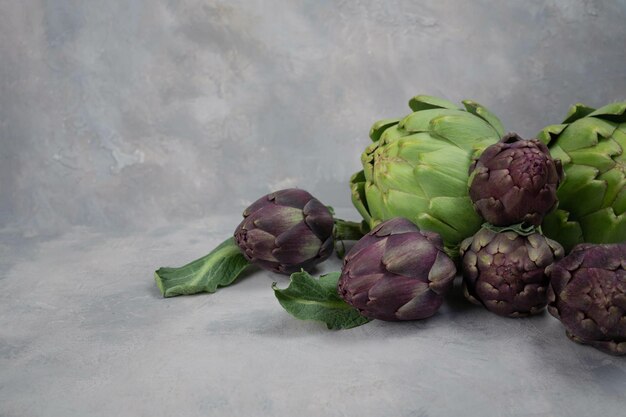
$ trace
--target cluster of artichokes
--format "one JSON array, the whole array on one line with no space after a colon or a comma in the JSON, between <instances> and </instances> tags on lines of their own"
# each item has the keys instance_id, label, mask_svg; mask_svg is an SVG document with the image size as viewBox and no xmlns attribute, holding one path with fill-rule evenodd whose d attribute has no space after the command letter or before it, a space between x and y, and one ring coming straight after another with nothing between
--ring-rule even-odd
<instances>
[{"instance_id":1,"label":"cluster of artichokes","mask_svg":"<svg viewBox=\"0 0 626 417\"><path fill-rule=\"evenodd\" d=\"M527 316L541 311L547 306L547 289L549 280L543 269L564 256L564 250L560 244L543 236L536 226L540 225L545 215L557 206L557 189L563 175L560 160L553 160L547 147L536 139L524 140L515 134L508 134L497 143L488 147L470 167L469 194L476 210L487 222L477 234L462 241L460 252L462 257L464 293L470 301L484 305L487 309L497 314L513 317Z\"/></svg>"},{"instance_id":2,"label":"cluster of artichokes","mask_svg":"<svg viewBox=\"0 0 626 417\"><path fill-rule=\"evenodd\" d=\"M498 141L505 132L500 120L484 107L472 101L463 101L463 109L448 101L428 96L415 96L408 104L414 112L400 119L386 119L375 123L369 132L373 143L367 147L361 158L364 169L351 177L352 200L355 206L371 228L383 221L398 217L407 218L423 230L434 231L441 235L447 252L456 259L460 242L480 229L482 221L473 208L467 190L468 170L475 156L488 146Z\"/></svg>"},{"instance_id":3,"label":"cluster of artichokes","mask_svg":"<svg viewBox=\"0 0 626 417\"><path fill-rule=\"evenodd\" d=\"M562 321L570 338L616 355L626 353L626 102L613 104L596 110L580 105L574 106L563 123L545 128L536 139L525 140L513 133L506 134L499 119L479 103L463 101L463 109L448 101L428 96L415 96L409 103L412 113L397 119L385 119L374 124L370 131L372 142L361 156L363 170L351 177L352 201L365 221L357 223L334 218L332 210L303 189L280 190L260 198L246 209L234 235L209 254L180 268L159 268L154 276L164 297L214 290L230 284L251 264L277 273L297 275L298 287L277 296L282 305L298 318L333 319L332 328L349 328L375 318L390 321L424 319L437 313L453 283L459 264L466 298L494 313L514 318L541 313L547 305L550 313ZM358 240L343 259L343 268L335 277L325 276L316 283L301 275L329 257L338 241ZM311 309L333 309L306 316ZM351 323L342 325L341 316L345 312ZM297 297L310 297L298 305Z\"/></svg>"}]
</instances>

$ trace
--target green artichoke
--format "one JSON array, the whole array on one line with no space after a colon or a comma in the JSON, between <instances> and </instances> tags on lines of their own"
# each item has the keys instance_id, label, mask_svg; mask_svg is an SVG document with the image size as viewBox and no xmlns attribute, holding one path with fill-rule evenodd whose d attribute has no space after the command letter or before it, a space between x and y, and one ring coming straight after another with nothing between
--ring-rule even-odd
<instances>
[{"instance_id":1,"label":"green artichoke","mask_svg":"<svg viewBox=\"0 0 626 417\"><path fill-rule=\"evenodd\" d=\"M544 233L549 237L560 242L568 252L577 244L582 242L601 243L618 243L626 240L626 153L626 101L608 105L596 110L579 104L572 106L563 124L549 126L543 129L538 138L548 145L553 157L561 160L565 173L565 178L557 192L559 203L558 209L546 217L542 225Z\"/></svg>"},{"instance_id":2,"label":"green artichoke","mask_svg":"<svg viewBox=\"0 0 626 417\"><path fill-rule=\"evenodd\" d=\"M351 177L352 200L356 208L372 228L381 222L396 217L405 217L422 229L437 232L443 239L447 253L454 257L458 257L458 245L464 239L472 235L480 228L482 221L474 209L468 194L468 172L471 162L488 146L498 141L505 134L501 122L487 109L472 101L463 101L465 109L460 109L452 102L428 96L416 96L408 102L413 112L402 119L386 119L375 123L370 130L370 137L374 143L367 147L361 158L364 169Z\"/></svg>"}]
</instances>

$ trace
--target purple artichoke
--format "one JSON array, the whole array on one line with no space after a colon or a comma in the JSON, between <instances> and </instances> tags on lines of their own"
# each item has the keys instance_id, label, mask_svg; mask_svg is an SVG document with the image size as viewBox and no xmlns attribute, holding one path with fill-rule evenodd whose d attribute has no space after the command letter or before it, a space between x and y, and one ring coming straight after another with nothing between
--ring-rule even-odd
<instances>
[{"instance_id":1,"label":"purple artichoke","mask_svg":"<svg viewBox=\"0 0 626 417\"><path fill-rule=\"evenodd\" d=\"M543 270L555 261L563 257L563 249L560 244L536 232L526 236L520 235L513 231L497 232L483 227L474 236L463 241L460 250L462 258L463 282L465 296L471 301L478 304L497 314L512 317L520 317L538 313L547 305L547 288L550 282Z\"/></svg>"},{"instance_id":2,"label":"purple artichoke","mask_svg":"<svg viewBox=\"0 0 626 417\"><path fill-rule=\"evenodd\" d=\"M626 355L626 243L618 244L578 244L567 257L546 269L551 281L548 293L549 304L548 311L562 322L566 329L566 334L574 341L592 346L607 353L618 355Z\"/></svg>"},{"instance_id":3,"label":"purple artichoke","mask_svg":"<svg viewBox=\"0 0 626 417\"><path fill-rule=\"evenodd\" d=\"M442 239L437 233L421 231L406 218L394 218L379 224L354 245L344 259L344 265L338 283L339 294L346 302L356 308L366 317L390 321L422 319L432 316L442 304L444 294L451 288L456 272L455 263L444 253Z\"/></svg>"},{"instance_id":4,"label":"purple artichoke","mask_svg":"<svg viewBox=\"0 0 626 417\"><path fill-rule=\"evenodd\" d=\"M304 269L308 270L315 265L327 259L333 251L333 216L328 208L306 191L298 189L285 189L267 195L259 199L247 208L243 214L244 218L235 231L234 235L236 243L248 261L265 269L284 274L290 274Z\"/></svg>"},{"instance_id":5,"label":"purple artichoke","mask_svg":"<svg viewBox=\"0 0 626 417\"><path fill-rule=\"evenodd\" d=\"M486 148L479 158L470 166L469 193L477 212L488 222L497 226L506 226L523 222L539 227L545 215L554 209L558 203L556 191L563 176L563 172L560 160L553 160L546 145L535 139L524 140L514 133L506 135L497 143Z\"/></svg>"}]
</instances>

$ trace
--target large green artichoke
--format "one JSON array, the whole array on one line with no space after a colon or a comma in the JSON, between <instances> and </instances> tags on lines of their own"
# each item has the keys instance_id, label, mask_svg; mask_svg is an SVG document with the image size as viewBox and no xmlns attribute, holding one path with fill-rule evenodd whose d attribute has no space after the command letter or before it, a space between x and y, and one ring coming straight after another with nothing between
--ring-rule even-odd
<instances>
[{"instance_id":1,"label":"large green artichoke","mask_svg":"<svg viewBox=\"0 0 626 417\"><path fill-rule=\"evenodd\" d=\"M539 134L539 139L549 146L552 156L561 160L565 173L565 178L557 193L559 201L558 209L545 218L542 227L547 236L561 243L568 252L577 244L582 242L601 243L617 243L626 241L626 152L626 101L608 105L596 110L579 104L572 106L563 124L548 126Z\"/></svg>"},{"instance_id":2,"label":"large green artichoke","mask_svg":"<svg viewBox=\"0 0 626 417\"><path fill-rule=\"evenodd\" d=\"M501 122L487 109L472 101L463 101L464 110L449 101L427 96L416 96L408 102L414 112L401 119L386 119L375 123L370 130L370 136L373 142L362 155L363 170L352 176L351 185L353 203L371 228L383 221L396 217L404 217L412 221L422 230L434 231L442 236L447 252L453 256L458 256L458 246L463 239L473 235L481 226L482 220L475 211L468 194L468 170L472 161L488 146L498 141L505 134Z\"/></svg>"}]
</instances>

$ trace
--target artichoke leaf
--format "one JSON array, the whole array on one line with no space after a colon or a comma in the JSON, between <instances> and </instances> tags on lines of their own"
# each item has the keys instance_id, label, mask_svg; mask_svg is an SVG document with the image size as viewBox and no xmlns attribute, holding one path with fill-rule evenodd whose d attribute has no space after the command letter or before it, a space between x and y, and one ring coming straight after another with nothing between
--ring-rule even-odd
<instances>
[{"instance_id":1,"label":"artichoke leaf","mask_svg":"<svg viewBox=\"0 0 626 417\"><path fill-rule=\"evenodd\" d=\"M564 121L563 122L564 124L568 124L587 116L594 112L596 109L587 106L581 103L576 103L569 108L568 112Z\"/></svg>"},{"instance_id":2,"label":"artichoke leaf","mask_svg":"<svg viewBox=\"0 0 626 417\"><path fill-rule=\"evenodd\" d=\"M621 194L626 195L626 177L619 170L609 170L598 177L599 180L606 182L607 186L604 198L602 202L602 207L607 207L613 205L614 209L617 214L623 213L626 209L625 207L620 207L617 200Z\"/></svg>"},{"instance_id":3,"label":"artichoke leaf","mask_svg":"<svg viewBox=\"0 0 626 417\"><path fill-rule=\"evenodd\" d=\"M568 153L573 163L579 165L587 165L598 169L602 173L614 167L616 163L612 157L621 153L621 148L614 139L606 138L602 138L598 141L597 145L591 148L573 150Z\"/></svg>"},{"instance_id":4,"label":"artichoke leaf","mask_svg":"<svg viewBox=\"0 0 626 417\"><path fill-rule=\"evenodd\" d=\"M373 172L374 168L373 164L375 157L374 153L376 152L376 148L372 150L368 149L361 155L361 159L363 170L358 173L364 176L364 181L373 181Z\"/></svg>"},{"instance_id":5,"label":"artichoke leaf","mask_svg":"<svg viewBox=\"0 0 626 417\"><path fill-rule=\"evenodd\" d=\"M565 173L567 180L560 185L558 192L558 196L561 201L569 196L575 195L579 189L583 187L588 183L594 180L597 176L599 172L596 168L584 165L570 165L565 168Z\"/></svg>"},{"instance_id":6,"label":"artichoke leaf","mask_svg":"<svg viewBox=\"0 0 626 417\"><path fill-rule=\"evenodd\" d=\"M414 178L420 178L419 185L426 196L462 197L467 195L467 177L463 178L456 175L452 175L427 165L420 165L415 168L415 173Z\"/></svg>"},{"instance_id":7,"label":"artichoke leaf","mask_svg":"<svg viewBox=\"0 0 626 417\"><path fill-rule=\"evenodd\" d=\"M394 142L410 134L410 133L405 130L398 124L386 128L387 129L382 132L379 141L376 143L381 143L385 144Z\"/></svg>"},{"instance_id":8,"label":"artichoke leaf","mask_svg":"<svg viewBox=\"0 0 626 417\"><path fill-rule=\"evenodd\" d=\"M569 220L569 215L566 211L557 209L545 217L542 225L542 229L545 235L559 242L564 248L565 252L569 252L575 245L583 242L584 241L582 229L580 223Z\"/></svg>"},{"instance_id":9,"label":"artichoke leaf","mask_svg":"<svg viewBox=\"0 0 626 417\"><path fill-rule=\"evenodd\" d=\"M616 124L593 118L583 118L568 126L559 137L559 144L564 151L569 152L580 149L589 148L597 145L600 137L610 137L616 127Z\"/></svg>"},{"instance_id":10,"label":"artichoke leaf","mask_svg":"<svg viewBox=\"0 0 626 417\"><path fill-rule=\"evenodd\" d=\"M377 142L380 138L384 131L393 126L399 123L399 119L386 119L380 120L374 123L370 129L369 136L373 142Z\"/></svg>"},{"instance_id":11,"label":"artichoke leaf","mask_svg":"<svg viewBox=\"0 0 626 417\"><path fill-rule=\"evenodd\" d=\"M446 197L439 197L432 200L428 211L418 214L416 222L420 229L433 231L436 230L442 237L445 242L459 242L466 237L474 234L481 226L482 220L475 212L469 197L456 198ZM452 245L446 245L448 254L450 249L456 247ZM453 256L458 258L458 253Z\"/></svg>"},{"instance_id":12,"label":"artichoke leaf","mask_svg":"<svg viewBox=\"0 0 626 417\"><path fill-rule=\"evenodd\" d=\"M436 97L427 95L417 95L409 100L409 107L415 112L422 111L422 110L438 108L453 109L458 109L458 106L454 103L450 101Z\"/></svg>"},{"instance_id":13,"label":"artichoke leaf","mask_svg":"<svg viewBox=\"0 0 626 417\"><path fill-rule=\"evenodd\" d=\"M431 131L431 122L433 118L444 116L466 115L467 113L457 109L453 110L449 109L431 109L417 112L408 115L400 121L398 127L409 133L427 132ZM474 118L472 115L470 118Z\"/></svg>"},{"instance_id":14,"label":"artichoke leaf","mask_svg":"<svg viewBox=\"0 0 626 417\"><path fill-rule=\"evenodd\" d=\"M566 124L558 124L554 125L548 126L541 130L541 132L537 135L537 139L546 145L550 147L552 146L552 142L569 126Z\"/></svg>"},{"instance_id":15,"label":"artichoke leaf","mask_svg":"<svg viewBox=\"0 0 626 417\"><path fill-rule=\"evenodd\" d=\"M607 189L607 185L605 181L593 179L585 183L574 191L569 191L572 184L568 182L563 184L561 189L557 193L560 202L564 207L568 207L572 216L576 218L582 217L600 209ZM574 171L569 169L568 173Z\"/></svg>"},{"instance_id":16,"label":"artichoke leaf","mask_svg":"<svg viewBox=\"0 0 626 417\"><path fill-rule=\"evenodd\" d=\"M465 100L462 102L467 110L467 111L480 117L490 124L496 131L500 137L505 136L505 130L503 125L499 119L485 107L473 101L469 100Z\"/></svg>"},{"instance_id":17,"label":"artichoke leaf","mask_svg":"<svg viewBox=\"0 0 626 417\"><path fill-rule=\"evenodd\" d=\"M466 157L466 152L455 148L452 148L448 142L440 140L434 140L433 136L426 132L420 132L411 134L400 139L397 143L397 155L408 161L412 161L415 158L419 158L422 154L441 150L451 152L455 152L454 157Z\"/></svg>"},{"instance_id":18,"label":"artichoke leaf","mask_svg":"<svg viewBox=\"0 0 626 417\"><path fill-rule=\"evenodd\" d=\"M373 227L375 222L388 218L387 215L386 205L387 203L387 197L385 193L383 193L377 185L369 182L365 184L365 193L371 219L370 223L370 227Z\"/></svg>"},{"instance_id":19,"label":"artichoke leaf","mask_svg":"<svg viewBox=\"0 0 626 417\"><path fill-rule=\"evenodd\" d=\"M415 220L417 214L428 210L429 204L429 200L422 192L416 193L411 192L411 193L398 190L390 190L387 197L387 203L394 208L394 217L403 217L411 220Z\"/></svg>"},{"instance_id":20,"label":"artichoke leaf","mask_svg":"<svg viewBox=\"0 0 626 417\"><path fill-rule=\"evenodd\" d=\"M585 230L584 241L594 243L618 243L626 241L626 214L622 213L618 217L610 206L594 212L580 219L583 230Z\"/></svg>"},{"instance_id":21,"label":"artichoke leaf","mask_svg":"<svg viewBox=\"0 0 626 417\"><path fill-rule=\"evenodd\" d=\"M432 199L429 210L435 217L445 219L445 222L464 236L470 236L480 229L483 221L480 217L474 210L471 199L467 196L461 197L437 197Z\"/></svg>"},{"instance_id":22,"label":"artichoke leaf","mask_svg":"<svg viewBox=\"0 0 626 417\"><path fill-rule=\"evenodd\" d=\"M365 176L363 171L359 171L352 176L350 181L351 189L352 200L353 204L359 213L368 224L371 223L371 219L365 194Z\"/></svg>"},{"instance_id":23,"label":"artichoke leaf","mask_svg":"<svg viewBox=\"0 0 626 417\"><path fill-rule=\"evenodd\" d=\"M348 329L365 324L371 320L361 315L359 311L342 300L337 291L337 283L341 272L335 272L324 275L316 279L304 271L291 274L289 287L280 290L275 282L271 285L277 299L282 307L293 316L302 320L314 320L324 322L329 329Z\"/></svg>"},{"instance_id":24,"label":"artichoke leaf","mask_svg":"<svg viewBox=\"0 0 626 417\"><path fill-rule=\"evenodd\" d=\"M472 151L485 148L501 138L494 128L482 119L474 116L466 112L459 112L454 115L442 115L431 119L430 126L430 130L440 138L443 138L458 147L465 150Z\"/></svg>"},{"instance_id":25,"label":"artichoke leaf","mask_svg":"<svg viewBox=\"0 0 626 417\"><path fill-rule=\"evenodd\" d=\"M561 147L555 144L550 149L549 147L550 153L553 159L559 159L561 162L563 166L565 166L571 162L571 158L569 154L564 151Z\"/></svg>"},{"instance_id":26,"label":"artichoke leaf","mask_svg":"<svg viewBox=\"0 0 626 417\"><path fill-rule=\"evenodd\" d=\"M169 297L207 292L212 293L220 287L228 286L233 283L250 264L244 256L232 237L226 240L207 255L178 268L162 267L155 271L154 277L160 291L165 298Z\"/></svg>"},{"instance_id":27,"label":"artichoke leaf","mask_svg":"<svg viewBox=\"0 0 626 417\"><path fill-rule=\"evenodd\" d=\"M457 242L462 239L462 235L450 225L440 219L437 218L428 213L421 213L417 216L416 223L421 230L436 230L441 236L444 242ZM458 245L445 244L445 252L454 260L458 259L459 256L458 251Z\"/></svg>"},{"instance_id":28,"label":"artichoke leaf","mask_svg":"<svg viewBox=\"0 0 626 417\"><path fill-rule=\"evenodd\" d=\"M626 122L626 102L618 102L614 103L611 103L600 108L599 108L588 115L591 117L608 116L618 116L615 118L611 118L611 120L622 122Z\"/></svg>"},{"instance_id":29,"label":"artichoke leaf","mask_svg":"<svg viewBox=\"0 0 626 417\"><path fill-rule=\"evenodd\" d=\"M621 149L621 151L617 157L616 155L616 159L623 161L626 165L626 123L622 123L624 124L619 125L612 135L612 139L616 142Z\"/></svg>"},{"instance_id":30,"label":"artichoke leaf","mask_svg":"<svg viewBox=\"0 0 626 417\"><path fill-rule=\"evenodd\" d=\"M416 184L415 169L413 166L401 159L397 158L398 159L384 160L380 160L375 163L374 174L376 181L380 188L386 191L393 189L405 190L419 187L422 183L419 185Z\"/></svg>"},{"instance_id":31,"label":"artichoke leaf","mask_svg":"<svg viewBox=\"0 0 626 417\"><path fill-rule=\"evenodd\" d=\"M617 214L621 214L626 213L626 187L622 187L621 191L619 193L616 197L613 203L613 206L614 210Z\"/></svg>"},{"instance_id":32,"label":"artichoke leaf","mask_svg":"<svg viewBox=\"0 0 626 417\"><path fill-rule=\"evenodd\" d=\"M455 147L448 147L429 152L423 152L420 154L416 154L411 157L405 157L403 152L402 157L407 160L418 161L420 166L429 166L442 173L458 179L467 184L467 175L470 165L470 158L468 158L467 152Z\"/></svg>"}]
</instances>

